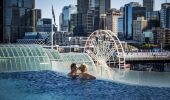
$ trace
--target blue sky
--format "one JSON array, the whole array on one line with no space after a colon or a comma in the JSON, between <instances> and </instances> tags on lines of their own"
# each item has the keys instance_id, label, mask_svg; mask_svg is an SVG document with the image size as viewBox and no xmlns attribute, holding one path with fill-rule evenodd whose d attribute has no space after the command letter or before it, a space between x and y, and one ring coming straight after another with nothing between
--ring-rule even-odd
<instances>
[{"instance_id":1,"label":"blue sky","mask_svg":"<svg viewBox=\"0 0 170 100\"><path fill-rule=\"evenodd\" d=\"M66 6L70 4L77 4L77 0L35 0L36 4L35 8L36 7L38 9L42 9L42 17L45 18L51 18L52 14L51 16L52 3L55 11L56 20L56 23L59 24L59 14L61 13L63 6ZM119 9L122 5L123 7L125 3L126 4L130 2L139 2L141 5L143 0L111 0L111 4L112 6L110 7ZM161 3L163 3L166 1L164 0L155 0L156 4L155 5L155 9L158 10L160 9L161 5Z\"/></svg>"}]
</instances>

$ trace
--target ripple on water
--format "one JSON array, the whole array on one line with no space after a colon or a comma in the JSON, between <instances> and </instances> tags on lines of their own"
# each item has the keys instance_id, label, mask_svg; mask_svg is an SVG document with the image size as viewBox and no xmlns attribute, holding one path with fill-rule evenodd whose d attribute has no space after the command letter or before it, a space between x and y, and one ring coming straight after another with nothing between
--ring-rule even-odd
<instances>
[{"instance_id":1,"label":"ripple on water","mask_svg":"<svg viewBox=\"0 0 170 100\"><path fill-rule=\"evenodd\" d=\"M14 100L20 100L19 98L23 98L21 100L38 100L36 99L45 100L96 100L140 100L166 100L170 99L170 88L161 88L151 87L137 86L122 84L106 81L100 80L84 81L77 79L73 80L66 76L60 73L49 71L43 71L39 72L32 72L12 73L1 73L0 76L0 90L1 88L0 94L0 98L9 98L5 100L9 100L11 99L8 97L4 97L8 95L3 95L3 93L11 92L15 95L19 95L20 96L12 99ZM12 87L12 92L11 90Z\"/></svg>"}]
</instances>

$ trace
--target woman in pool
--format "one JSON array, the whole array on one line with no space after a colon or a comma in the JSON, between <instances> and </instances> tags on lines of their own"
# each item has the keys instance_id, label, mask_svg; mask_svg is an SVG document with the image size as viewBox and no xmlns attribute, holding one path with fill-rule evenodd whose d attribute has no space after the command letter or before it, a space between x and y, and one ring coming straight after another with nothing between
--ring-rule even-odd
<instances>
[{"instance_id":1,"label":"woman in pool","mask_svg":"<svg viewBox=\"0 0 170 100\"><path fill-rule=\"evenodd\" d=\"M72 79L76 79L79 75L77 73L77 68L76 63L72 63L70 67L71 68L71 72L67 74L69 75L68 76L72 77Z\"/></svg>"},{"instance_id":2,"label":"woman in pool","mask_svg":"<svg viewBox=\"0 0 170 100\"><path fill-rule=\"evenodd\" d=\"M92 80L97 78L87 73L87 65L86 64L82 64L80 67L81 73L79 75L80 78L86 80Z\"/></svg>"}]
</instances>

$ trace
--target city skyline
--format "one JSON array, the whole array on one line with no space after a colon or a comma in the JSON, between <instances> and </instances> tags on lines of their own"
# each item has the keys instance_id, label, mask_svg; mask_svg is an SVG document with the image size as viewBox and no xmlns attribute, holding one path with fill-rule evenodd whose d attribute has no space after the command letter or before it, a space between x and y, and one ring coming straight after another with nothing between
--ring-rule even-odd
<instances>
[{"instance_id":1,"label":"city skyline","mask_svg":"<svg viewBox=\"0 0 170 100\"><path fill-rule=\"evenodd\" d=\"M56 20L57 25L59 25L59 16L62 11L62 8L65 6L71 5L69 4L75 5L77 4L77 0L61 0L63 1L57 0L35 0L35 8L37 9L41 9L42 11L42 18L52 18L52 17L51 11L52 7L53 4L54 8ZM111 8L115 8L119 9L121 7L130 2L139 2L142 6L143 2L142 1L144 0L129 0L123 1L125 0L121 0L114 2L116 1L111 0ZM155 0L155 10L160 10L161 6L161 4L165 2L165 0Z\"/></svg>"}]
</instances>

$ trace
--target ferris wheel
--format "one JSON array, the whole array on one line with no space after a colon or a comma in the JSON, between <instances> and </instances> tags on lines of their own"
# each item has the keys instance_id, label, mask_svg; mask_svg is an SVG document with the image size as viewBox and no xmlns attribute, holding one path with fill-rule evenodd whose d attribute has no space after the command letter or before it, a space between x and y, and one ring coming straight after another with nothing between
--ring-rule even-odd
<instances>
[{"instance_id":1,"label":"ferris wheel","mask_svg":"<svg viewBox=\"0 0 170 100\"><path fill-rule=\"evenodd\" d=\"M96 62L98 62L106 65L108 61L112 60L113 61L116 63L119 68L119 70L120 72L120 69L124 69L125 65L125 63L124 50L120 41L116 35L117 34L115 34L109 30L98 30L94 32L88 37L88 38L85 45L84 52L88 53L89 56Z\"/></svg>"}]
</instances>

